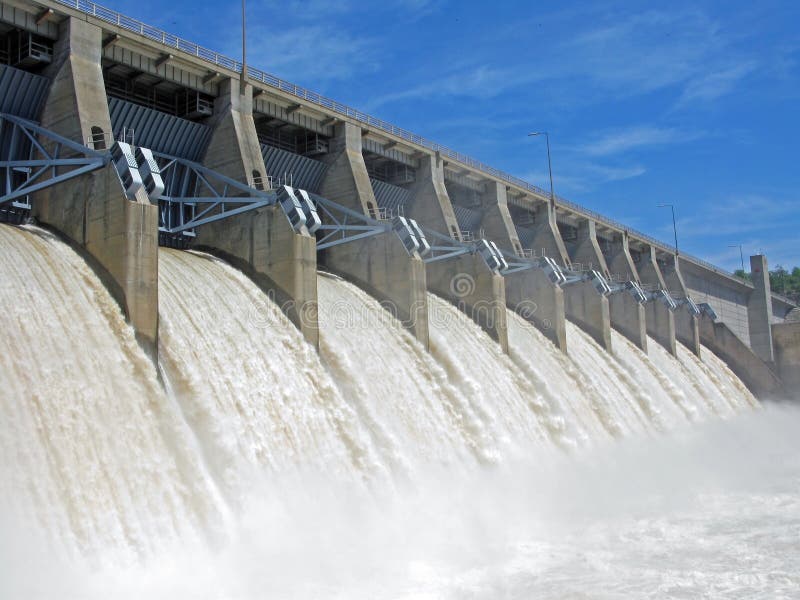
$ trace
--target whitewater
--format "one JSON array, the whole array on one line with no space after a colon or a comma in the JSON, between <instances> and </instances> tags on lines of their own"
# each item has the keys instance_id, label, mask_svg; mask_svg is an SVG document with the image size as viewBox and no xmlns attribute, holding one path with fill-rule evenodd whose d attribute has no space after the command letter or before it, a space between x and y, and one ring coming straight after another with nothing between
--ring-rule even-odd
<instances>
[{"instance_id":1,"label":"whitewater","mask_svg":"<svg viewBox=\"0 0 800 600\"><path fill-rule=\"evenodd\" d=\"M533 326L509 311L509 355L448 301L429 295L430 348L426 350L361 289L331 274L318 274L320 352L314 351L263 291L238 271L206 253L159 250L159 363L156 368L142 352L120 310L93 271L71 248L41 229L0 225L0 301L0 571L0 597L337 598L789 597L800 587L800 469L799 412L791 407L759 404L721 360L704 350L700 359L680 345L677 359L649 338L647 355L613 331L613 357L570 322L568 354L561 353Z\"/></svg>"}]
</instances>

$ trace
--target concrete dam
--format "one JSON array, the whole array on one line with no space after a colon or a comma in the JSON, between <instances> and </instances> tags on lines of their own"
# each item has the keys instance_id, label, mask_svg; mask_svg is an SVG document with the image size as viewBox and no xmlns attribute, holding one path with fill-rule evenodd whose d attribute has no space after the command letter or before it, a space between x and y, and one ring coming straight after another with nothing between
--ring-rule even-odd
<instances>
[{"instance_id":1,"label":"concrete dam","mask_svg":"<svg viewBox=\"0 0 800 600\"><path fill-rule=\"evenodd\" d=\"M103 597L110 587L156 596L183 592L195 597L307 596L396 597L384 590L439 590L433 597L466 597L474 562L506 561L508 540L528 561L540 551L554 559L576 544L572 526L547 533L530 516L531 505L558 523L579 496L636 510L652 510L636 491L662 488L605 449L650 440L664 453L689 461L690 450L665 447L668 432L691 437L689 447L714 457L696 436L709 434L734 462L733 441L718 431L719 422L757 419L785 429L794 419L764 410L764 402L796 397L800 364L800 327L794 302L771 291L766 256L751 256L752 283L470 157L109 9L81 0L0 1L0 188L0 342L0 537L14 543L1 549L0 594L21 597L67 589L78 597ZM640 555L665 547L681 555L676 540L654 542L633 523L608 520L596 550L602 554L621 526ZM565 562L558 577L582 576L587 587L603 580L603 570ZM47 580L23 575L45 558L53 566ZM633 575L613 583L622 594L636 589ZM495 593L496 571L478 578ZM542 496L548 480L566 496ZM618 467L641 475L622 484ZM619 482L619 495L608 495L608 481ZM548 540L533 555L529 540ZM498 512L515 524L485 518ZM561 588L536 588L557 598ZM387 564L410 565L401 575ZM670 474L666 461L652 468Z\"/></svg>"}]
</instances>

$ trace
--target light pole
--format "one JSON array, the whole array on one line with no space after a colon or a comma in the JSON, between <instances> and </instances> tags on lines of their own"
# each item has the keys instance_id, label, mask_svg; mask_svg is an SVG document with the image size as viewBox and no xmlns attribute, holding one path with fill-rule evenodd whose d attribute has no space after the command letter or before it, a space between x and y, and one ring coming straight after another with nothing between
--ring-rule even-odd
<instances>
[{"instance_id":1,"label":"light pole","mask_svg":"<svg viewBox=\"0 0 800 600\"><path fill-rule=\"evenodd\" d=\"M670 204L660 204L656 206L660 208L664 208L668 207L671 208L672 214L673 228L674 234L675 248L675 252L677 256L678 252L678 245L676 223L675 216L674 205Z\"/></svg>"},{"instance_id":2,"label":"light pole","mask_svg":"<svg viewBox=\"0 0 800 600\"><path fill-rule=\"evenodd\" d=\"M555 205L554 195L553 176L552 171L551 156L549 140L549 135L546 131L544 132L532 132L528 134L529 137L534 136L539 136L544 135L546 139L547 154L548 160L548 165L550 184L550 200L552 205Z\"/></svg>"},{"instance_id":3,"label":"light pole","mask_svg":"<svg viewBox=\"0 0 800 600\"><path fill-rule=\"evenodd\" d=\"M740 251L741 269L744 277L745 271L743 257L743 252L741 243L737 245L730 245L727 247L732 248L739 248Z\"/></svg>"},{"instance_id":4,"label":"light pole","mask_svg":"<svg viewBox=\"0 0 800 600\"><path fill-rule=\"evenodd\" d=\"M247 72L246 41L246 11L245 0L242 0L242 85L244 85L246 77Z\"/></svg>"}]
</instances>

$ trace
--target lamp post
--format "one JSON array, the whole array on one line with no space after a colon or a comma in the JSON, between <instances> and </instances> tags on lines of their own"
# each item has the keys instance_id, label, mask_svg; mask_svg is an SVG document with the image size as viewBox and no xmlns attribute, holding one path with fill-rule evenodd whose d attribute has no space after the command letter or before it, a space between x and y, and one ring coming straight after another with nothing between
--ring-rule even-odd
<instances>
[{"instance_id":1,"label":"lamp post","mask_svg":"<svg viewBox=\"0 0 800 600\"><path fill-rule=\"evenodd\" d=\"M670 204L660 204L656 207L663 208L669 207L672 212L672 217L674 236L675 248L675 252L677 256L678 252L678 245L676 223L674 205Z\"/></svg>"},{"instance_id":2,"label":"lamp post","mask_svg":"<svg viewBox=\"0 0 800 600\"><path fill-rule=\"evenodd\" d=\"M552 205L555 205L554 195L553 176L552 171L551 156L549 140L549 136L548 132L544 131L545 132L532 132L527 135L530 137L535 136L539 136L544 135L546 139L547 155L548 161L548 165L550 184L550 200Z\"/></svg>"},{"instance_id":3,"label":"lamp post","mask_svg":"<svg viewBox=\"0 0 800 600\"><path fill-rule=\"evenodd\" d=\"M247 70L246 42L246 9L245 0L242 0L242 68L242 84L244 84L246 78Z\"/></svg>"},{"instance_id":4,"label":"lamp post","mask_svg":"<svg viewBox=\"0 0 800 600\"><path fill-rule=\"evenodd\" d=\"M737 245L728 245L729 248L739 248L740 251L741 269L744 277L745 271L743 257L743 252L741 243Z\"/></svg>"}]
</instances>

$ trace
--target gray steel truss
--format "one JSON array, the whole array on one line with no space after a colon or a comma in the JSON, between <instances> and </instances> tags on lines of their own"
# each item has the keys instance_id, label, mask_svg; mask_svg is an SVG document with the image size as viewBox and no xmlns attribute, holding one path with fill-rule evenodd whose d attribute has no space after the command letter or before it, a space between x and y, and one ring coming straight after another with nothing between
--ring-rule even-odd
<instances>
[{"instance_id":1,"label":"gray steel truss","mask_svg":"<svg viewBox=\"0 0 800 600\"><path fill-rule=\"evenodd\" d=\"M10 203L19 208L31 208L26 198L33 193L103 167L111 161L111 155L107 152L99 152L50 131L31 121L12 115L0 113L0 139L3 145L0 166L3 183L0 198L0 206Z\"/></svg>"}]
</instances>

